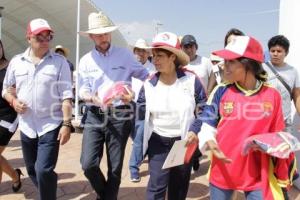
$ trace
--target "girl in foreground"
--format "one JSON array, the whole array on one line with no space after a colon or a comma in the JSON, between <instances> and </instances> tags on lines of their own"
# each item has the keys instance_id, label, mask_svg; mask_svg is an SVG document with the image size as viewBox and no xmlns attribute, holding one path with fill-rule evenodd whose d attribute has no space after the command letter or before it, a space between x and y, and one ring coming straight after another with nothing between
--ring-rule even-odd
<instances>
[{"instance_id":1,"label":"girl in foreground","mask_svg":"<svg viewBox=\"0 0 300 200\"><path fill-rule=\"evenodd\" d=\"M244 191L247 200L262 199L284 199L284 192L282 189L291 184L289 168L293 176L295 169L293 165L293 155L288 159L275 159L259 151L252 150L246 155L241 154L244 142L249 136L261 133L268 133L282 131L284 128L284 124L281 107L281 97L277 90L266 85L266 73L263 69L261 64L263 61L263 51L261 45L254 38L247 36L236 36L224 49L212 53L225 59L224 78L228 83L219 85L214 89L202 114L196 121L202 121L203 125L199 134L199 148L204 149L207 144L213 154L210 171L209 181L210 183L210 198L215 200L230 199L234 190Z\"/></svg>"}]
</instances>

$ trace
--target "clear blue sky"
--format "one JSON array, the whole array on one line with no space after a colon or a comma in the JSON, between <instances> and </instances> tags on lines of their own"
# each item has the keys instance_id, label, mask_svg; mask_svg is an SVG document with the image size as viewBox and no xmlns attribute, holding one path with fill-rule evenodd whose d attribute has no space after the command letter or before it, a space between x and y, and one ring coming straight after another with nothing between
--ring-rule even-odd
<instances>
[{"instance_id":1,"label":"clear blue sky","mask_svg":"<svg viewBox=\"0 0 300 200\"><path fill-rule=\"evenodd\" d=\"M191 34L195 36L199 45L198 54L208 56L211 51L219 49L223 47L224 36L229 29L233 27L238 28L247 34L257 38L265 48L268 39L278 33L279 9L280 0L185 0L100 0L93 0L97 6L101 9L112 19L114 23L120 26L120 30L131 45L137 38L146 38L150 43L155 33L155 29L157 22L163 24L159 28L159 32L164 31L168 31L173 32L179 35Z\"/></svg>"}]
</instances>

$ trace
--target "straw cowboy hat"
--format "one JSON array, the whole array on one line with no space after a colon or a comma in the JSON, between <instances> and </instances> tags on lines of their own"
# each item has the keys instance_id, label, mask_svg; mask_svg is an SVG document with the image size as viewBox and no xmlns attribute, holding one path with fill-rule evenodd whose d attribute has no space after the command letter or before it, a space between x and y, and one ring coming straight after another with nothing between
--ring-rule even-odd
<instances>
[{"instance_id":1,"label":"straw cowboy hat","mask_svg":"<svg viewBox=\"0 0 300 200\"><path fill-rule=\"evenodd\" d=\"M144 49L148 49L151 48L146 41L147 40L142 39L138 39L133 47L134 48Z\"/></svg>"},{"instance_id":2,"label":"straw cowboy hat","mask_svg":"<svg viewBox=\"0 0 300 200\"><path fill-rule=\"evenodd\" d=\"M147 50L145 51L151 54L151 48L152 48L146 41L146 40L139 38L141 39L138 39L134 45L130 45L130 47L133 51L133 52L137 49L135 48L142 49Z\"/></svg>"},{"instance_id":3,"label":"straw cowboy hat","mask_svg":"<svg viewBox=\"0 0 300 200\"><path fill-rule=\"evenodd\" d=\"M187 65L190 61L189 57L185 52L181 50L180 43L180 42L176 34L169 32L164 32L157 34L153 40L151 49L155 49L156 48L163 49L167 50L173 53L177 56L178 60L182 66L183 66Z\"/></svg>"},{"instance_id":4,"label":"straw cowboy hat","mask_svg":"<svg viewBox=\"0 0 300 200\"><path fill-rule=\"evenodd\" d=\"M103 12L96 13L92 12L94 13L90 13L88 17L88 30L86 31L80 31L79 33L84 36L88 36L90 34L102 34L111 32L117 29L118 27L119 26L115 26Z\"/></svg>"},{"instance_id":5,"label":"straw cowboy hat","mask_svg":"<svg viewBox=\"0 0 300 200\"><path fill-rule=\"evenodd\" d=\"M55 45L54 52L56 52L57 50L61 50L65 53L64 54L66 58L68 56L70 52L68 48L64 47L61 45L57 45L56 47Z\"/></svg>"}]
</instances>

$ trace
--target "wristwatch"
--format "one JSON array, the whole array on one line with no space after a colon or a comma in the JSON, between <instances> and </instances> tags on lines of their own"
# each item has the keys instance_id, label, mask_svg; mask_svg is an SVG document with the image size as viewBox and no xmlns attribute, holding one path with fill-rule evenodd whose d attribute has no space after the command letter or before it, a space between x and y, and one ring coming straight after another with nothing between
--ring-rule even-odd
<instances>
[{"instance_id":1,"label":"wristwatch","mask_svg":"<svg viewBox=\"0 0 300 200\"><path fill-rule=\"evenodd\" d=\"M72 126L71 120L67 120L62 122L62 126L64 126L69 127L72 131L74 129L73 124Z\"/></svg>"}]
</instances>

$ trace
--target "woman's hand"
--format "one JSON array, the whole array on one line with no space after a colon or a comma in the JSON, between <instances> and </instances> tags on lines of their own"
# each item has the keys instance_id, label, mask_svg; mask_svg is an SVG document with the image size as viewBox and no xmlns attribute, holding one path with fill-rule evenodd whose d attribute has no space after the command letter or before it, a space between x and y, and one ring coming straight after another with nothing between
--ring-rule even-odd
<instances>
[{"instance_id":1,"label":"woman's hand","mask_svg":"<svg viewBox=\"0 0 300 200\"><path fill-rule=\"evenodd\" d=\"M209 140L207 143L207 144L212 152L214 156L220 160L225 163L231 163L232 161L231 159L225 156L225 155L220 149L216 142L212 140Z\"/></svg>"},{"instance_id":2,"label":"woman's hand","mask_svg":"<svg viewBox=\"0 0 300 200\"><path fill-rule=\"evenodd\" d=\"M186 136L187 139L186 146L192 143L197 143L198 145L199 140L197 134L195 134L195 133L191 131L187 133L187 138Z\"/></svg>"}]
</instances>

